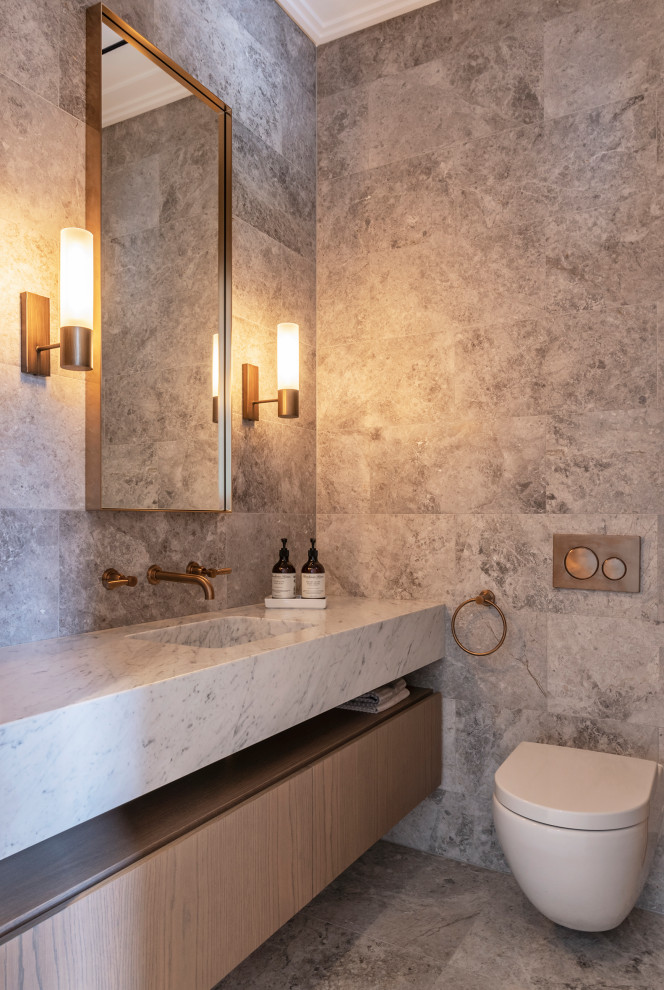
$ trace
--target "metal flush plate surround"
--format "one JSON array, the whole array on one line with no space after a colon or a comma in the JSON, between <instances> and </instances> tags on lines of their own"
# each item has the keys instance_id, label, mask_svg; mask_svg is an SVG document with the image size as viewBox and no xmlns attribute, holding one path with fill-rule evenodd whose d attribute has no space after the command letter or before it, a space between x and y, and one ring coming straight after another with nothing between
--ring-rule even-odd
<instances>
[{"instance_id":1,"label":"metal flush plate surround","mask_svg":"<svg viewBox=\"0 0 664 990\"><path fill-rule=\"evenodd\" d=\"M558 588L636 593L640 591L640 572L641 538L637 536L627 536L576 534L553 534L553 586Z\"/></svg>"}]
</instances>

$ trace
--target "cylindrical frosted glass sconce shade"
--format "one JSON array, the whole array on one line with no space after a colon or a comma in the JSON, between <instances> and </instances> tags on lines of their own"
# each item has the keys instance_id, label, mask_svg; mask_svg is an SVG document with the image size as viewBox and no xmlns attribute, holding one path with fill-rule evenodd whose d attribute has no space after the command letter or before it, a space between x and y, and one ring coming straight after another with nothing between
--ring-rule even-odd
<instances>
[{"instance_id":1,"label":"cylindrical frosted glass sconce shade","mask_svg":"<svg viewBox=\"0 0 664 990\"><path fill-rule=\"evenodd\" d=\"M219 415L218 408L219 402L218 398L219 394L219 333L213 335L212 377L212 396L213 408L212 419L214 423L219 423Z\"/></svg>"},{"instance_id":2,"label":"cylindrical frosted glass sconce shade","mask_svg":"<svg viewBox=\"0 0 664 990\"><path fill-rule=\"evenodd\" d=\"M82 228L66 228L61 231L60 256L60 327L81 327L93 330L93 321L94 272L93 265L93 234Z\"/></svg>"},{"instance_id":3,"label":"cylindrical frosted glass sconce shade","mask_svg":"<svg viewBox=\"0 0 664 990\"><path fill-rule=\"evenodd\" d=\"M277 328L277 390L286 389L299 390L299 325L292 323L280 323Z\"/></svg>"}]
</instances>

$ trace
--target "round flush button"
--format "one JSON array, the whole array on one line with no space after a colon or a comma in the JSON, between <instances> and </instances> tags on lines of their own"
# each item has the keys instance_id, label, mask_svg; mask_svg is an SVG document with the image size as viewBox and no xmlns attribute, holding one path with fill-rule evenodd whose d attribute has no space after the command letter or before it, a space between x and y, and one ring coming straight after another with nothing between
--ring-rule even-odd
<instances>
[{"instance_id":1,"label":"round flush button","mask_svg":"<svg viewBox=\"0 0 664 990\"><path fill-rule=\"evenodd\" d=\"M614 581L619 580L625 576L627 567L625 563L620 557L609 557L602 563L602 570L605 577Z\"/></svg>"},{"instance_id":2,"label":"round flush button","mask_svg":"<svg viewBox=\"0 0 664 990\"><path fill-rule=\"evenodd\" d=\"M593 576L596 572L599 566L599 561L595 553L590 549L586 547L576 547L568 551L565 557L565 567L568 573L573 577L579 580L585 580Z\"/></svg>"}]
</instances>

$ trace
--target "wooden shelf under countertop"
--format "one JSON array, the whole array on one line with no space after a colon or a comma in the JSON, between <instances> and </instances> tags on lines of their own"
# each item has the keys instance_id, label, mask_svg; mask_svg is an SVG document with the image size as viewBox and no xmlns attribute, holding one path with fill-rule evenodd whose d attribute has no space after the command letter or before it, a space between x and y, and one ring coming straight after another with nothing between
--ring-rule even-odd
<instances>
[{"instance_id":1,"label":"wooden shelf under countertop","mask_svg":"<svg viewBox=\"0 0 664 990\"><path fill-rule=\"evenodd\" d=\"M184 834L200 826L261 791L316 761L405 709L421 703L432 691L411 687L410 698L377 715L334 709L64 832L0 861L0 944L60 908L72 898Z\"/></svg>"}]
</instances>

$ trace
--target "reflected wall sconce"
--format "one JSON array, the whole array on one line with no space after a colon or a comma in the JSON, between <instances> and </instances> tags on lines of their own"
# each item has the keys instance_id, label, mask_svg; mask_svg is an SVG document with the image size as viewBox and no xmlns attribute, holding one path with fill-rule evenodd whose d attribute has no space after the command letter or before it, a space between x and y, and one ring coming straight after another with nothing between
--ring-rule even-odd
<instances>
[{"instance_id":1,"label":"reflected wall sconce","mask_svg":"<svg viewBox=\"0 0 664 990\"><path fill-rule=\"evenodd\" d=\"M213 334L212 378L212 420L216 425L219 421L218 405L219 387L219 333Z\"/></svg>"},{"instance_id":2,"label":"reflected wall sconce","mask_svg":"<svg viewBox=\"0 0 664 990\"><path fill-rule=\"evenodd\" d=\"M94 293L93 234L81 228L66 228L61 231L60 252L60 342L50 344L50 298L33 293L21 292L21 370L25 373L43 377L50 375L50 350L60 349L60 367L67 370L92 371L93 297Z\"/></svg>"},{"instance_id":3,"label":"reflected wall sconce","mask_svg":"<svg viewBox=\"0 0 664 990\"><path fill-rule=\"evenodd\" d=\"M278 417L290 419L299 417L299 326L294 323L280 323L277 328L277 380L278 398L268 400L259 398L259 367L251 364L242 364L242 411L243 419L257 421L259 417L259 405L276 402L278 406Z\"/></svg>"}]
</instances>

